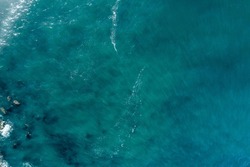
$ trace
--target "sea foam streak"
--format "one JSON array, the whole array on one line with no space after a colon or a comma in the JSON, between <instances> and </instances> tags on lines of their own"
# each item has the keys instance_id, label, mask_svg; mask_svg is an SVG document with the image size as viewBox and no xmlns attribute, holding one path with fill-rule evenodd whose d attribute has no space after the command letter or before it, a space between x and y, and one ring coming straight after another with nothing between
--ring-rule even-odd
<instances>
[{"instance_id":1,"label":"sea foam streak","mask_svg":"<svg viewBox=\"0 0 250 167\"><path fill-rule=\"evenodd\" d=\"M111 15L112 23L111 34L110 36L111 42L113 46L115 51L117 52L116 43L116 35L117 19L117 13L119 5L120 0L116 0L116 1L113 7L112 8L112 17Z\"/></svg>"},{"instance_id":2,"label":"sea foam streak","mask_svg":"<svg viewBox=\"0 0 250 167\"><path fill-rule=\"evenodd\" d=\"M12 35L16 36L19 34L14 32L13 27L14 22L19 19L22 14L28 11L29 8L34 0L19 0L18 2L12 3L10 4L10 8L8 9L8 13L4 20L1 22L0 35L0 48L1 50L2 46L8 45L7 41L9 37L13 36Z\"/></svg>"},{"instance_id":3,"label":"sea foam streak","mask_svg":"<svg viewBox=\"0 0 250 167\"><path fill-rule=\"evenodd\" d=\"M146 67L142 68L138 74L135 82L132 88L132 92L130 96L128 98L126 102L126 110L122 115L118 122L116 123L115 127L118 128L119 134L119 145L113 153L113 155L117 155L120 151L120 148L122 148L126 146L126 143L127 141L135 131L137 127L138 117L139 115L140 117L139 108L141 104L141 99L139 93L141 89L142 81L142 74L145 68ZM127 122L132 125L131 129L127 129ZM125 132L127 133L122 133Z\"/></svg>"},{"instance_id":4,"label":"sea foam streak","mask_svg":"<svg viewBox=\"0 0 250 167\"><path fill-rule=\"evenodd\" d=\"M133 100L134 99L135 99L141 87L142 81L141 77L142 79L142 74L145 68L146 67L142 68L138 74L137 78L134 85L133 84L132 93L129 97L127 103L129 105L131 105L131 103Z\"/></svg>"},{"instance_id":5,"label":"sea foam streak","mask_svg":"<svg viewBox=\"0 0 250 167\"><path fill-rule=\"evenodd\" d=\"M141 103L140 92L142 85L143 81L142 80L144 68L142 68L139 72L131 90L132 91L130 95L126 98L125 103L125 108L123 112L112 128L110 130L111 133L106 135L102 135L102 136L98 138L98 142L95 144L93 146L96 157L100 157L108 155L112 158L117 155L124 149L126 149L128 140L132 138L132 134L134 134L136 130L138 121L138 116L140 116L139 108L140 108ZM106 144L108 140L113 140L111 152L108 148L107 150ZM112 135L115 134L119 134L115 136ZM104 145L105 147L102 146Z\"/></svg>"}]
</instances>

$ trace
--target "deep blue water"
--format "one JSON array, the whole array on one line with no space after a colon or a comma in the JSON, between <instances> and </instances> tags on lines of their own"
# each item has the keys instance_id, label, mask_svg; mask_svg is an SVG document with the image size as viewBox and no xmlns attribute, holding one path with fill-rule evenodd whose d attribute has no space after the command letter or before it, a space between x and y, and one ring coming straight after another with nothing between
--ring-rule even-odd
<instances>
[{"instance_id":1,"label":"deep blue water","mask_svg":"<svg viewBox=\"0 0 250 167\"><path fill-rule=\"evenodd\" d=\"M14 167L159 167L250 167L250 85L250 1L222 0L199 1L173 0L146 0L138 1L116 0L0 0L0 106L6 110L6 114L0 111L2 121L12 127L6 135L0 129L0 166L4 164ZM12 100L17 100L22 105L15 105Z\"/></svg>"}]
</instances>

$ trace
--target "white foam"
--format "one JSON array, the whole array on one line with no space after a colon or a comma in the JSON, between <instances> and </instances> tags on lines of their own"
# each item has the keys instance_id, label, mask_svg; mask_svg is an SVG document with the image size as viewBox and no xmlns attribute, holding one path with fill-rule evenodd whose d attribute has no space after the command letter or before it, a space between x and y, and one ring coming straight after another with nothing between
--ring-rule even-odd
<instances>
[{"instance_id":1,"label":"white foam","mask_svg":"<svg viewBox=\"0 0 250 167\"><path fill-rule=\"evenodd\" d=\"M145 68L144 66L140 71L137 76L137 78L134 85L133 84L132 92L127 101L127 104L130 105L134 98L136 98L137 95L141 87L142 81L142 74Z\"/></svg>"},{"instance_id":2,"label":"white foam","mask_svg":"<svg viewBox=\"0 0 250 167\"><path fill-rule=\"evenodd\" d=\"M0 156L0 167L10 167L7 161L3 160L2 158L3 158L1 154Z\"/></svg>"},{"instance_id":3,"label":"white foam","mask_svg":"<svg viewBox=\"0 0 250 167\"><path fill-rule=\"evenodd\" d=\"M7 161L3 160L1 160L0 163L0 167L10 167Z\"/></svg>"},{"instance_id":4,"label":"white foam","mask_svg":"<svg viewBox=\"0 0 250 167\"><path fill-rule=\"evenodd\" d=\"M7 41L9 37L13 35L16 36L20 34L14 32L12 29L12 27L15 21L19 19L21 15L25 12L27 12L33 1L34 0L20 0L18 1L10 4L10 8L8 9L8 13L6 17L5 18L1 23L0 34L0 48L3 46L7 45Z\"/></svg>"},{"instance_id":5,"label":"white foam","mask_svg":"<svg viewBox=\"0 0 250 167\"><path fill-rule=\"evenodd\" d=\"M28 162L26 162L21 165L24 167L34 167Z\"/></svg>"},{"instance_id":6,"label":"white foam","mask_svg":"<svg viewBox=\"0 0 250 167\"><path fill-rule=\"evenodd\" d=\"M12 130L12 128L10 124L5 124L3 128L0 130L0 134L4 137L6 138L9 137L10 134ZM0 155L0 167L10 167L10 166L7 161L4 160L2 155Z\"/></svg>"},{"instance_id":7,"label":"white foam","mask_svg":"<svg viewBox=\"0 0 250 167\"><path fill-rule=\"evenodd\" d=\"M137 127L138 117L136 117L140 114L138 110L141 104L140 93L141 87L143 82L142 81L143 72L145 68L144 66L139 72L136 79L134 84L132 88L132 92L126 101L126 108L119 119L115 124L114 127L118 132L119 135L117 136L119 140L117 141L120 141L116 144L114 144L115 148L112 152L111 155L112 156L119 154L119 153L122 149L126 148L126 142L127 144L128 140L131 140L131 136L136 132ZM129 123L133 123L133 126L131 127L127 127L129 121ZM134 109L131 110L130 108L132 105Z\"/></svg>"},{"instance_id":8,"label":"white foam","mask_svg":"<svg viewBox=\"0 0 250 167\"><path fill-rule=\"evenodd\" d=\"M0 130L0 134L4 137L6 138L10 136L10 134L13 129L11 125L9 124L5 124L3 128L3 129Z\"/></svg>"},{"instance_id":9,"label":"white foam","mask_svg":"<svg viewBox=\"0 0 250 167\"><path fill-rule=\"evenodd\" d=\"M129 106L135 105L135 107L139 107L137 106L141 104L141 101L139 97L139 92L141 88L142 82L142 74L145 68L144 66L139 72L136 79L134 84L132 88L132 92L130 96L127 98L126 103L125 103L128 108L129 108ZM124 115L129 115L133 117L135 117L135 114L136 110L131 113L129 109L126 109L124 113L122 114L120 119L118 120L114 126L115 127L119 127L121 125L121 121L124 119L122 118L126 116ZM134 132L134 131L136 127L136 125L134 125L134 127L132 131Z\"/></svg>"},{"instance_id":10,"label":"white foam","mask_svg":"<svg viewBox=\"0 0 250 167\"><path fill-rule=\"evenodd\" d=\"M117 19L117 13L119 5L120 0L116 0L116 1L113 7L112 8L112 17L111 15L112 23L111 34L110 36L111 42L113 46L115 51L117 52L116 43L116 35Z\"/></svg>"}]
</instances>

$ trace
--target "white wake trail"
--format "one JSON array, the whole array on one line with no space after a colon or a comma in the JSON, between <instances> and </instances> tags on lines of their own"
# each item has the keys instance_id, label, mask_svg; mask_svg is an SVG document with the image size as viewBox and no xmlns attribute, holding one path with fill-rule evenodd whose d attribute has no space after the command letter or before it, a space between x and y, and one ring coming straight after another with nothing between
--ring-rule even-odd
<instances>
[{"instance_id":1,"label":"white wake trail","mask_svg":"<svg viewBox=\"0 0 250 167\"><path fill-rule=\"evenodd\" d=\"M140 93L143 83L143 75L145 68L144 66L139 72L131 89L131 94L125 99L124 106L125 104L124 109L118 119L110 130L110 133L109 133L98 138L98 142L93 146L94 148L93 150L96 156L96 157L100 157L108 155L112 158L118 155L121 151L126 150L127 150L128 146L127 143L132 140L132 138L137 129L139 118L141 115L140 111L140 107L142 103ZM113 140L112 144L107 150L106 143L111 140Z\"/></svg>"},{"instance_id":2,"label":"white wake trail","mask_svg":"<svg viewBox=\"0 0 250 167\"><path fill-rule=\"evenodd\" d=\"M111 157L118 154L124 148L122 147L126 147L126 143L136 130L137 126L138 119L138 115L140 117L141 115L139 111L139 109L141 105L142 102L140 97L140 93L139 93L141 89L143 81L142 80L143 72L145 69L145 67L143 67L139 72L136 79L134 84L132 88L132 92L131 94L126 101L126 108L124 113L122 114L120 119L116 123L114 127L118 130L118 136L119 140L118 144L115 148L115 149L112 153ZM126 126L129 125L129 127Z\"/></svg>"},{"instance_id":3,"label":"white wake trail","mask_svg":"<svg viewBox=\"0 0 250 167\"><path fill-rule=\"evenodd\" d=\"M113 46L115 51L116 51L116 53L118 52L116 46L116 36L117 20L117 14L119 6L119 4L120 0L116 0L116 1L113 7L112 8L112 17L111 15L112 23L111 34L110 36L111 42Z\"/></svg>"},{"instance_id":4,"label":"white wake trail","mask_svg":"<svg viewBox=\"0 0 250 167\"><path fill-rule=\"evenodd\" d=\"M20 0L18 1L10 4L10 8L7 10L8 12L7 16L5 17L1 23L0 28L0 49L4 46L8 45L8 40L12 35L16 36L20 34L14 32L13 28L13 24L20 18L22 14L28 11L30 7L34 0Z\"/></svg>"},{"instance_id":5,"label":"white wake trail","mask_svg":"<svg viewBox=\"0 0 250 167\"><path fill-rule=\"evenodd\" d=\"M134 85L133 84L132 93L129 97L127 103L127 105L131 105L132 102L136 100L134 99L137 98L139 90L140 90L142 82L142 74L145 68L146 67L143 67L138 74L137 78Z\"/></svg>"}]
</instances>

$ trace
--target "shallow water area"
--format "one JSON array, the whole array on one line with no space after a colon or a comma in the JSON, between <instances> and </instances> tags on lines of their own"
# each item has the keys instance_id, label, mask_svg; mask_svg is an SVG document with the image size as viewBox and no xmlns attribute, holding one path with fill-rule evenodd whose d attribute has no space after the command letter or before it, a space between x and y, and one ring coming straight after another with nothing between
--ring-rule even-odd
<instances>
[{"instance_id":1,"label":"shallow water area","mask_svg":"<svg viewBox=\"0 0 250 167\"><path fill-rule=\"evenodd\" d=\"M248 44L250 40L249 21L249 2L223 1L218 2L214 0L208 2L161 0L157 1L92 0L56 1L42 0L16 0L8 1L2 0L0 4L0 105L1 120L7 122L0 131L2 136L0 140L0 166L5 163L13 167L19 166L28 167L83 167L103 166L120 167L140 167L219 166L246 166L250 161L249 134L249 84L250 78L248 74L250 61Z\"/></svg>"}]
</instances>

